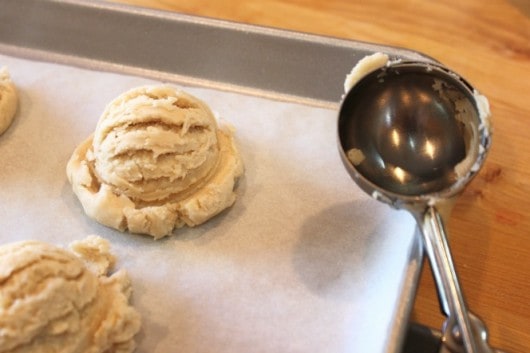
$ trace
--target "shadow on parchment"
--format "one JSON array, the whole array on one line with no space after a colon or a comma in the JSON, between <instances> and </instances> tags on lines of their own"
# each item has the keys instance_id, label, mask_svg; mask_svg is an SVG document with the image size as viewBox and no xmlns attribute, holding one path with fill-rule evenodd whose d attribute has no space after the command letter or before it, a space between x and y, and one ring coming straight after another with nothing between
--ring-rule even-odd
<instances>
[{"instance_id":1,"label":"shadow on parchment","mask_svg":"<svg viewBox=\"0 0 530 353\"><path fill-rule=\"evenodd\" d=\"M337 204L320 212L307 220L300 229L299 240L293 256L293 264L303 283L313 292L317 295L343 300L351 300L354 292L361 292L369 277L370 267L380 260L379 247L388 235L389 218L378 219L381 207L388 207L368 198L351 202Z\"/></svg>"}]
</instances>

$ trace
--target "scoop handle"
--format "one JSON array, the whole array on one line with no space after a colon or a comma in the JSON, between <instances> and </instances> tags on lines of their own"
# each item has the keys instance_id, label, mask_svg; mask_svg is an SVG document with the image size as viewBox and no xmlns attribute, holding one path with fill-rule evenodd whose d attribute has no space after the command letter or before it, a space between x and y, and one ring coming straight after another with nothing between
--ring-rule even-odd
<instances>
[{"instance_id":1,"label":"scoop handle","mask_svg":"<svg viewBox=\"0 0 530 353\"><path fill-rule=\"evenodd\" d=\"M446 329L445 335L453 335L457 334L459 340L461 340L464 351L468 353L481 353L488 352L481 349L479 351L477 342L480 341L480 337L475 337L475 333L471 326L469 314L458 279L447 240L444 224L441 216L438 210L433 206L428 206L424 213L418 217L418 220L423 238L424 246L427 256L430 262L439 295L441 307L447 317L449 322L454 322L457 326L459 332L449 332ZM448 339L453 340L454 336Z\"/></svg>"}]
</instances>

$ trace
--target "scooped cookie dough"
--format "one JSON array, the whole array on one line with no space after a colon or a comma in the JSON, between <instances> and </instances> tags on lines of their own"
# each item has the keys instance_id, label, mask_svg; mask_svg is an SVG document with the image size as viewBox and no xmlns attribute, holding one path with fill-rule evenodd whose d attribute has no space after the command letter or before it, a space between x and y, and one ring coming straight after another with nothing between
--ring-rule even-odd
<instances>
[{"instance_id":1,"label":"scooped cookie dough","mask_svg":"<svg viewBox=\"0 0 530 353\"><path fill-rule=\"evenodd\" d=\"M87 215L104 225L120 230L151 235L157 239L171 234L176 227L199 225L232 205L237 197L234 191L236 181L243 174L243 165L234 141L232 132L228 127L219 126L212 112L204 102L184 92L165 85L139 87L124 93L108 104L97 125L94 134L77 147L67 165L67 176Z\"/></svg>"},{"instance_id":2,"label":"scooped cookie dough","mask_svg":"<svg viewBox=\"0 0 530 353\"><path fill-rule=\"evenodd\" d=\"M0 134L2 134L10 125L13 120L15 114L17 109L18 101L18 97L17 92L15 86L11 80L7 68L3 67L4 68L0 68Z\"/></svg>"},{"instance_id":3,"label":"scooped cookie dough","mask_svg":"<svg viewBox=\"0 0 530 353\"><path fill-rule=\"evenodd\" d=\"M107 277L107 273L116 260L109 251L109 243L100 237L92 236L71 245L71 251L38 241L24 241L0 246L0 353L51 352L74 353L81 352L104 353L114 352L125 353L133 352L135 348L134 336L140 330L140 315L129 303L131 288L128 277L123 269Z\"/></svg>"}]
</instances>

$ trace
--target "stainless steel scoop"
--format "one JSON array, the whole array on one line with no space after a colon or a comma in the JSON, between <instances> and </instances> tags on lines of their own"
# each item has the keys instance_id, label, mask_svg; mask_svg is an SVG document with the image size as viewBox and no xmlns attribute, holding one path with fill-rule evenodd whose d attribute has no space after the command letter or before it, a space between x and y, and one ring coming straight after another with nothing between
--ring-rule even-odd
<instances>
[{"instance_id":1,"label":"stainless steel scoop","mask_svg":"<svg viewBox=\"0 0 530 353\"><path fill-rule=\"evenodd\" d=\"M338 133L341 156L346 168L356 183L371 196L396 208L410 211L420 227L425 249L431 264L437 286L442 311L447 317L444 327L444 348L452 352L484 353L493 351L487 343L487 332L483 323L475 316L469 313L461 290L446 237L442 215L447 215L455 198L478 171L482 165L491 141L489 123L479 107L478 94L466 81L444 67L429 63L415 62L393 62L366 75L353 86L343 100L338 119Z\"/></svg>"}]
</instances>

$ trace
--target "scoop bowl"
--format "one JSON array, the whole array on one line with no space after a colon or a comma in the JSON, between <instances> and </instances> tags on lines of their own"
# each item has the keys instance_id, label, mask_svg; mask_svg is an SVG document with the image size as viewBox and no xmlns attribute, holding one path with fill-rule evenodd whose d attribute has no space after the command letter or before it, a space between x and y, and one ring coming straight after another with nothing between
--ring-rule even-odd
<instances>
[{"instance_id":1,"label":"scoop bowl","mask_svg":"<svg viewBox=\"0 0 530 353\"><path fill-rule=\"evenodd\" d=\"M421 231L424 247L431 264L438 291L442 312L448 317L444 326L444 345L451 352L484 353L494 352L487 343L487 330L479 318L468 311L460 286L448 244L442 215L447 216L455 199L481 168L491 143L488 101L462 78L441 65L422 62L390 62L360 78L347 93L340 108L338 120L338 132L339 148L343 163L355 182L371 196L394 207L408 210L415 218Z\"/></svg>"}]
</instances>

